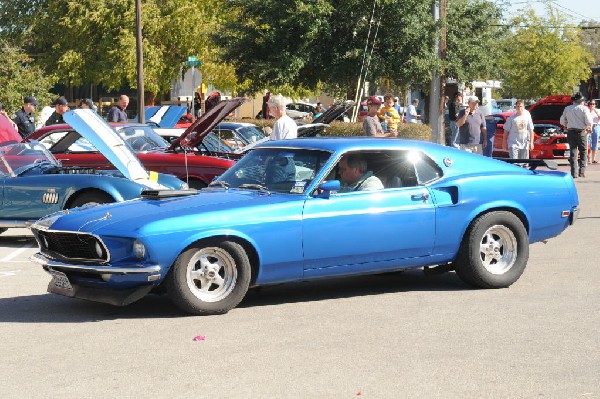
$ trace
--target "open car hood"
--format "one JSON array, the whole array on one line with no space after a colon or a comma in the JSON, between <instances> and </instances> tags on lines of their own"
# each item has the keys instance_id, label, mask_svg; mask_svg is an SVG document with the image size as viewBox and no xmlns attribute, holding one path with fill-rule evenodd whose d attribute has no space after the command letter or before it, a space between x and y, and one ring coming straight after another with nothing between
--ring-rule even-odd
<instances>
[{"instance_id":1,"label":"open car hood","mask_svg":"<svg viewBox=\"0 0 600 399\"><path fill-rule=\"evenodd\" d=\"M164 187L155 181L149 179L149 175L135 154L131 149L115 131L94 111L87 109L78 109L66 112L63 116L64 120L82 136L86 139L103 155L127 178L140 184L146 185L151 188L159 188Z\"/></svg>"},{"instance_id":2,"label":"open car hood","mask_svg":"<svg viewBox=\"0 0 600 399\"><path fill-rule=\"evenodd\" d=\"M329 108L318 117L312 121L313 124L318 123L330 124L334 121L349 109L353 107L356 103L350 100L349 100L339 103L332 104Z\"/></svg>"},{"instance_id":3,"label":"open car hood","mask_svg":"<svg viewBox=\"0 0 600 399\"><path fill-rule=\"evenodd\" d=\"M222 100L207 112L205 113L189 126L179 138L171 143L169 150L173 150L179 147L195 148L203 140L206 135L212 131L219 122L245 102L249 100L242 97L236 97L228 100Z\"/></svg>"},{"instance_id":4,"label":"open car hood","mask_svg":"<svg viewBox=\"0 0 600 399\"><path fill-rule=\"evenodd\" d=\"M145 114L146 123L154 125L160 128L174 128L176 124L180 121L181 117L187 113L187 107L183 106L169 105L165 105L161 106L152 106L145 108L144 112ZM138 116L134 118L135 123L139 121Z\"/></svg>"},{"instance_id":5,"label":"open car hood","mask_svg":"<svg viewBox=\"0 0 600 399\"><path fill-rule=\"evenodd\" d=\"M22 139L20 135L8 119L0 115L0 143L16 142L20 142Z\"/></svg>"},{"instance_id":6,"label":"open car hood","mask_svg":"<svg viewBox=\"0 0 600 399\"><path fill-rule=\"evenodd\" d=\"M565 108L572 103L571 97L566 95L558 95L554 96L549 96L533 104L529 109L532 119L534 123L547 123L556 125L560 125L560 118Z\"/></svg>"}]
</instances>

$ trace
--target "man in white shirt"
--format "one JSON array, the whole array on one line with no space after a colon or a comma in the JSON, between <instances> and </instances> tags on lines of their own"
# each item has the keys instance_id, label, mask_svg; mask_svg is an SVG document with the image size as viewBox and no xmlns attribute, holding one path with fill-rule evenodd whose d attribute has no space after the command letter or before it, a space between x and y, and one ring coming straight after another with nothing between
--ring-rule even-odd
<instances>
[{"instance_id":1,"label":"man in white shirt","mask_svg":"<svg viewBox=\"0 0 600 399\"><path fill-rule=\"evenodd\" d=\"M417 114L417 112L416 107L417 107L419 103L419 99L413 99L412 104L411 104L407 107L406 114L406 118L407 122L412 123L418 123L418 122L421 118L421 116Z\"/></svg>"},{"instance_id":2,"label":"man in white shirt","mask_svg":"<svg viewBox=\"0 0 600 399\"><path fill-rule=\"evenodd\" d=\"M504 146L508 151L510 159L529 159L529 151L533 149L534 145L534 128L531 116L527 110L525 110L523 100L518 100L515 104L516 113L512 116L508 118L507 122L503 125L504 131Z\"/></svg>"},{"instance_id":3,"label":"man in white shirt","mask_svg":"<svg viewBox=\"0 0 600 399\"><path fill-rule=\"evenodd\" d=\"M271 96L268 101L269 113L276 119L272 132L270 136L270 140L277 140L297 138L297 125L293 119L286 114L286 101L283 96L279 94L276 96Z\"/></svg>"}]
</instances>

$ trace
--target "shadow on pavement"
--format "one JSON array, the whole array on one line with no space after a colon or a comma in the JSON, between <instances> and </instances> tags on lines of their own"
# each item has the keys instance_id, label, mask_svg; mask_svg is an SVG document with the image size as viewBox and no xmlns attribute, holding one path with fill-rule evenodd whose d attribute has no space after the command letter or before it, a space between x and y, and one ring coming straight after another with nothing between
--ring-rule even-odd
<instances>
[{"instance_id":1,"label":"shadow on pavement","mask_svg":"<svg viewBox=\"0 0 600 399\"><path fill-rule=\"evenodd\" d=\"M249 308L290 303L310 302L353 297L416 291L456 291L472 289L466 285L452 272L434 276L425 276L421 270L407 271L365 276L357 276L307 282L291 283L251 289L238 308ZM44 294L6 298L0 298L0 323L77 323L119 319L154 318L175 318L191 316L177 309L165 295L160 296L151 294L128 306L120 307L45 293Z\"/></svg>"}]
</instances>

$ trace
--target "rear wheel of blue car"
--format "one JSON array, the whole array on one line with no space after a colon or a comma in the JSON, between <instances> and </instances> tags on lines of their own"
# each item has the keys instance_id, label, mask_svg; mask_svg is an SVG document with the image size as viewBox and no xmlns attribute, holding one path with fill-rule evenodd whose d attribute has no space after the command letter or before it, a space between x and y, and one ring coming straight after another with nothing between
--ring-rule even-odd
<instances>
[{"instance_id":1,"label":"rear wheel of blue car","mask_svg":"<svg viewBox=\"0 0 600 399\"><path fill-rule=\"evenodd\" d=\"M517 281L525 269L529 254L529 245L527 232L520 219L512 213L504 211L498 211L482 215L471 224L463 240L459 254L454 266L459 277L468 284L483 288L505 288Z\"/></svg>"},{"instance_id":2,"label":"rear wheel of blue car","mask_svg":"<svg viewBox=\"0 0 600 399\"><path fill-rule=\"evenodd\" d=\"M239 304L248 290L251 276L251 268L249 259L243 247L235 242L227 241L215 241L211 240L199 243L189 248L180 254L173 266L166 281L166 286L169 296L175 305L187 312L194 314L220 314L225 313Z\"/></svg>"}]
</instances>

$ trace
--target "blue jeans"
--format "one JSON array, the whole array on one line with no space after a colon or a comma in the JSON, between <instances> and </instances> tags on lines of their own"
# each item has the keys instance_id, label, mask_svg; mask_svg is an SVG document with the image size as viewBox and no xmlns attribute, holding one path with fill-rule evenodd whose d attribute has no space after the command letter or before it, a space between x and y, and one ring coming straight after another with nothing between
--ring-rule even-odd
<instances>
[{"instance_id":1,"label":"blue jeans","mask_svg":"<svg viewBox=\"0 0 600 399\"><path fill-rule=\"evenodd\" d=\"M461 148L458 142L458 138L459 128L456 121L450 121L450 127L452 134L452 140L451 142L453 147L457 148Z\"/></svg>"}]
</instances>

